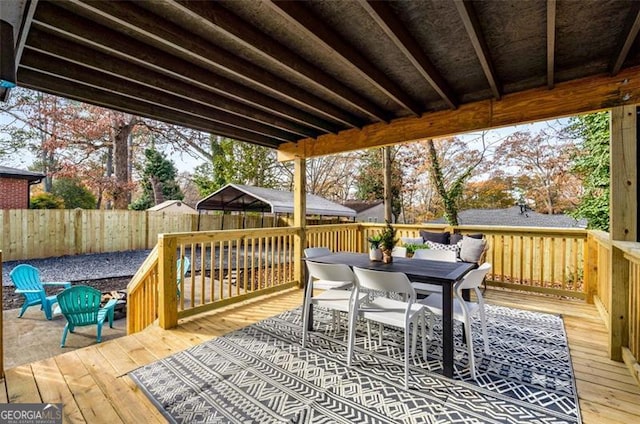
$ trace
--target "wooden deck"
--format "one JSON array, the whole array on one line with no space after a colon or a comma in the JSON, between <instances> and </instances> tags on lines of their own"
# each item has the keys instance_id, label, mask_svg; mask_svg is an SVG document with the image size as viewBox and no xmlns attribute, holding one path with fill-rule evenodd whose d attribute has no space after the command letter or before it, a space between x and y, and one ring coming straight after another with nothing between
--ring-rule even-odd
<instances>
[{"instance_id":1,"label":"wooden deck","mask_svg":"<svg viewBox=\"0 0 640 424\"><path fill-rule=\"evenodd\" d=\"M166 422L162 416L126 374L133 369L204 341L300 305L302 300L302 290L290 290L283 293L247 302L215 312L183 320L177 329L164 331L154 326L140 333L67 353L53 358L7 370L4 382L5 391L0 391L0 402L64 403L65 422L119 423L150 422ZM635 383L624 365L607 359L606 329L594 307L579 301L573 302L539 296L489 290L485 296L489 303L553 313L563 313L576 377L583 423L640 423L640 388Z\"/></svg>"}]
</instances>

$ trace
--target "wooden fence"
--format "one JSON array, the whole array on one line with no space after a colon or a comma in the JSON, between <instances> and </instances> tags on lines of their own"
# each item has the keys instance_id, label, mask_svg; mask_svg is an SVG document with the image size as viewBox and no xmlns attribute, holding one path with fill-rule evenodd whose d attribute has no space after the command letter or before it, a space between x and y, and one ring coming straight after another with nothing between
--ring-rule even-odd
<instances>
[{"instance_id":1,"label":"wooden fence","mask_svg":"<svg viewBox=\"0 0 640 424\"><path fill-rule=\"evenodd\" d=\"M97 210L22 210L0 210L0 221L2 228L0 235L0 249L4 251L4 261L30 259L82 254L151 249L157 244L158 234L165 233L268 227L286 225L285 222L272 216L214 215L203 214L199 215L157 212L116 210L111 211Z\"/></svg>"}]
</instances>

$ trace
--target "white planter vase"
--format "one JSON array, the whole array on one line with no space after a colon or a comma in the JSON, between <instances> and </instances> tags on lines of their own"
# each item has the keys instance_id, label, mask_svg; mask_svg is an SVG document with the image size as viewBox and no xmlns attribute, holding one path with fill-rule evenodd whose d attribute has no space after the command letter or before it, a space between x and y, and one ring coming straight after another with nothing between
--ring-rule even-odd
<instances>
[{"instance_id":1,"label":"white planter vase","mask_svg":"<svg viewBox=\"0 0 640 424\"><path fill-rule=\"evenodd\" d=\"M371 248L369 252L369 257L371 261L381 261L383 256L382 250L379 248Z\"/></svg>"}]
</instances>

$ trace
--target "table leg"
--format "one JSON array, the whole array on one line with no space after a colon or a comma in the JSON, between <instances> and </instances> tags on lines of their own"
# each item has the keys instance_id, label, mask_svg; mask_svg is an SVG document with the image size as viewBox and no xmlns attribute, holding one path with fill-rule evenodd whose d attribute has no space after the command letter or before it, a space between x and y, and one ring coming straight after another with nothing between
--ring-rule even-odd
<instances>
[{"instance_id":1,"label":"table leg","mask_svg":"<svg viewBox=\"0 0 640 424\"><path fill-rule=\"evenodd\" d=\"M314 305L310 303L309 306L308 320L307 329L309 331L313 331L313 307ZM314 296L313 295L313 283L309 280L305 286L305 300L307 297L307 291L311 291L308 293L309 299Z\"/></svg>"},{"instance_id":2,"label":"table leg","mask_svg":"<svg viewBox=\"0 0 640 424\"><path fill-rule=\"evenodd\" d=\"M454 348L453 311L453 284L449 282L442 285L442 334L443 356L443 373L446 377L453 378L454 368Z\"/></svg>"}]
</instances>

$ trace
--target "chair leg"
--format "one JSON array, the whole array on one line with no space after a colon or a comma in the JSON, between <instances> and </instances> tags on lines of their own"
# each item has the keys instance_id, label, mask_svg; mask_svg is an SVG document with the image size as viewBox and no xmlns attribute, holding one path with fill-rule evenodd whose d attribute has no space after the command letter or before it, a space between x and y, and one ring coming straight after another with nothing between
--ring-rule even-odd
<instances>
[{"instance_id":1,"label":"chair leg","mask_svg":"<svg viewBox=\"0 0 640 424\"><path fill-rule=\"evenodd\" d=\"M410 344L409 339L410 335L409 333L410 329L409 328L405 328L404 342L405 358L405 367L404 372L405 376L404 386L405 390L409 390L408 378L409 380L409 352Z\"/></svg>"},{"instance_id":2,"label":"chair leg","mask_svg":"<svg viewBox=\"0 0 640 424\"><path fill-rule=\"evenodd\" d=\"M347 362L347 366L351 366L353 354L355 343L355 338L356 326L358 314L358 307L357 302L348 314L348 327Z\"/></svg>"},{"instance_id":3,"label":"chair leg","mask_svg":"<svg viewBox=\"0 0 640 424\"><path fill-rule=\"evenodd\" d=\"M383 334L384 328L383 324L379 323L378 326L379 327L378 330L379 346L382 346L383 342Z\"/></svg>"},{"instance_id":4,"label":"chair leg","mask_svg":"<svg viewBox=\"0 0 640 424\"><path fill-rule=\"evenodd\" d=\"M103 322L98 322L97 325L97 342L100 343L101 341L102 326Z\"/></svg>"},{"instance_id":5,"label":"chair leg","mask_svg":"<svg viewBox=\"0 0 640 424\"><path fill-rule=\"evenodd\" d=\"M310 299L306 289L305 294L305 300L303 308L303 320L302 326L303 324L302 335L302 347L305 348L306 346L308 335L309 312Z\"/></svg>"},{"instance_id":6,"label":"chair leg","mask_svg":"<svg viewBox=\"0 0 640 424\"><path fill-rule=\"evenodd\" d=\"M480 307L480 311L481 326L484 345L484 350L485 354L490 354L489 343L488 335L487 330L486 318L484 308L483 306Z\"/></svg>"},{"instance_id":7,"label":"chair leg","mask_svg":"<svg viewBox=\"0 0 640 424\"><path fill-rule=\"evenodd\" d=\"M52 304L48 302L42 304L42 307L44 311L46 319L49 320L53 319L52 318Z\"/></svg>"},{"instance_id":8,"label":"chair leg","mask_svg":"<svg viewBox=\"0 0 640 424\"><path fill-rule=\"evenodd\" d=\"M65 346L67 336L69 328L69 324L67 323L64 328L62 337L61 342L61 348L64 348Z\"/></svg>"},{"instance_id":9,"label":"chair leg","mask_svg":"<svg viewBox=\"0 0 640 424\"><path fill-rule=\"evenodd\" d=\"M411 356L414 356L416 352L417 342L417 333L418 329L419 317L414 317L414 320L410 323L411 329Z\"/></svg>"},{"instance_id":10,"label":"chair leg","mask_svg":"<svg viewBox=\"0 0 640 424\"><path fill-rule=\"evenodd\" d=\"M422 346L423 360L427 361L427 355L426 334L426 319L423 311L420 315L421 325Z\"/></svg>"},{"instance_id":11,"label":"chair leg","mask_svg":"<svg viewBox=\"0 0 640 424\"><path fill-rule=\"evenodd\" d=\"M367 320L367 333L368 349L370 350L372 349L372 345L371 328L370 321Z\"/></svg>"},{"instance_id":12,"label":"chair leg","mask_svg":"<svg viewBox=\"0 0 640 424\"><path fill-rule=\"evenodd\" d=\"M473 344L473 340L471 328L470 321L468 316L466 316L463 324L465 328L466 338L469 359L468 361L472 380L476 380L475 364Z\"/></svg>"},{"instance_id":13,"label":"chair leg","mask_svg":"<svg viewBox=\"0 0 640 424\"><path fill-rule=\"evenodd\" d=\"M25 312L26 310L29 306L26 300L22 307L20 312L18 318L21 318Z\"/></svg>"}]
</instances>

